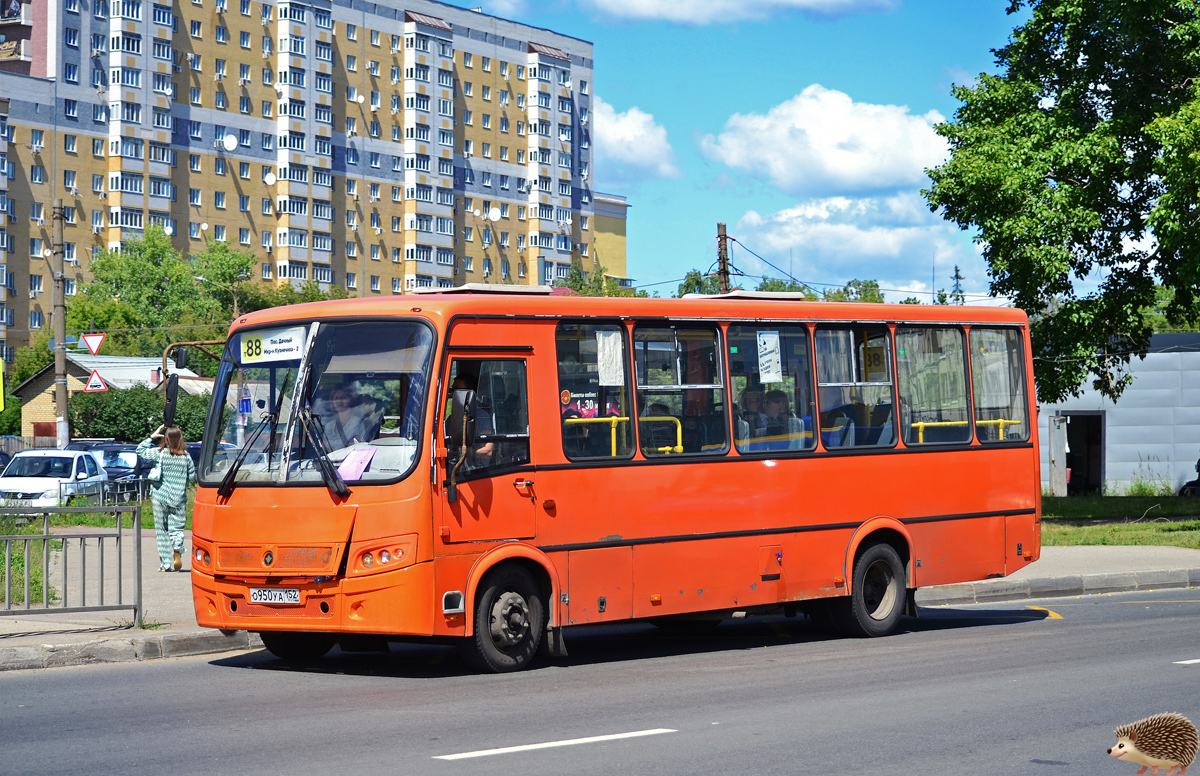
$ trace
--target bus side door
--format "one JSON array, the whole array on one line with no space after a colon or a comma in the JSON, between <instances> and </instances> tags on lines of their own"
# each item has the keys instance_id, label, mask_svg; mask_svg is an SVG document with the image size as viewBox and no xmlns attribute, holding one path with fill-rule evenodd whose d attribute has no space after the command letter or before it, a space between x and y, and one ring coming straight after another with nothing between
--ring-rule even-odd
<instances>
[{"instance_id":1,"label":"bus side door","mask_svg":"<svg viewBox=\"0 0 1200 776\"><path fill-rule=\"evenodd\" d=\"M535 534L535 485L530 463L527 362L524 357L498 355L481 358L451 357L447 383L450 393L456 389L475 391L476 407L473 443L464 449L452 446L449 425L451 395L444 397L445 411L442 416L443 446L447 453L439 469L444 488L440 533L446 543L532 538ZM452 477L456 481L453 490L447 485Z\"/></svg>"}]
</instances>

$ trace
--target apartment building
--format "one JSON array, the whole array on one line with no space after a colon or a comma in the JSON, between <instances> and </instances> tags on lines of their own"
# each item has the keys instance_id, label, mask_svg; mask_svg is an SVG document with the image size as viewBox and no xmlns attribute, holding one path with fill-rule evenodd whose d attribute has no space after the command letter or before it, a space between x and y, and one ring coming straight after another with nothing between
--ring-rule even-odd
<instances>
[{"instance_id":1,"label":"apartment building","mask_svg":"<svg viewBox=\"0 0 1200 776\"><path fill-rule=\"evenodd\" d=\"M586 41L431 0L276 2L252 0L40 0L12 1L0 13L0 121L0 148L8 173L0 178L5 212L3 346L10 351L50 324L52 276L48 259L54 198L64 200L67 294L87 279L91 252L139 236L148 224L162 224L183 254L198 251L209 237L250 249L261 259L255 273L262 282L316 283L365 297L468 283L540 284L564 276L573 260L589 269L601 249L607 273L625 278L624 201L599 208L591 183L592 45Z\"/></svg>"}]
</instances>

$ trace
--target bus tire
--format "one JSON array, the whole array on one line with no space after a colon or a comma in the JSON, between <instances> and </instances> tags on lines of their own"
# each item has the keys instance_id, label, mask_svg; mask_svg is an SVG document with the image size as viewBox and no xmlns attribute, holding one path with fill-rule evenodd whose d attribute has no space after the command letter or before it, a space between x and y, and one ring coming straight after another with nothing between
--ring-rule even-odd
<instances>
[{"instance_id":1,"label":"bus tire","mask_svg":"<svg viewBox=\"0 0 1200 776\"><path fill-rule=\"evenodd\" d=\"M321 633L277 632L260 632L260 636L267 650L280 659L298 661L319 659L329 652L337 641L333 634Z\"/></svg>"},{"instance_id":2,"label":"bus tire","mask_svg":"<svg viewBox=\"0 0 1200 776\"><path fill-rule=\"evenodd\" d=\"M906 604L906 591L904 566L898 553L890 544L880 542L872 545L861 552L855 562L851 594L838 602L838 621L844 631L850 635L860 637L879 637L891 634L897 626Z\"/></svg>"},{"instance_id":3,"label":"bus tire","mask_svg":"<svg viewBox=\"0 0 1200 776\"><path fill-rule=\"evenodd\" d=\"M489 571L478 588L475 600L473 635L459 642L459 649L465 661L477 669L493 673L517 671L528 667L537 652L546 623L545 610L540 587L531 574L519 565L508 563Z\"/></svg>"}]
</instances>

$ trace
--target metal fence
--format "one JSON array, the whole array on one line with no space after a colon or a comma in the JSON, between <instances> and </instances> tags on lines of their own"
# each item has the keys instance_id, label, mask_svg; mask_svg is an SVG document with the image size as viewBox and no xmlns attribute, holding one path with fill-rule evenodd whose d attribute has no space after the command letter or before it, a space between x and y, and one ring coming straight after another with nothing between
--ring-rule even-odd
<instances>
[{"instance_id":1,"label":"metal fence","mask_svg":"<svg viewBox=\"0 0 1200 776\"><path fill-rule=\"evenodd\" d=\"M132 620L139 628L143 611L141 575L141 506L135 505L99 508L0 509L0 526L11 533L0 535L0 560L3 577L0 581L0 615L18 615L132 610ZM50 522L53 514L97 514L111 516L114 527L82 527L51 533ZM126 515L131 516L131 536L125 537Z\"/></svg>"}]
</instances>

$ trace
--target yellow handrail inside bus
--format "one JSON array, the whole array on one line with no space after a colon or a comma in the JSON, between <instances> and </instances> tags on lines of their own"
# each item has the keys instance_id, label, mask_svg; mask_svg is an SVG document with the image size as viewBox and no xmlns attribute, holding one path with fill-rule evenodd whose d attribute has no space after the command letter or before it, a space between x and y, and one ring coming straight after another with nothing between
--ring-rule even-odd
<instances>
[{"instance_id":1,"label":"yellow handrail inside bus","mask_svg":"<svg viewBox=\"0 0 1200 776\"><path fill-rule=\"evenodd\" d=\"M630 417L614 417L578 418L572 418L564 419L564 424L609 423L611 435L611 456L617 457L617 424L621 422L626 422L630 421Z\"/></svg>"},{"instance_id":2,"label":"yellow handrail inside bus","mask_svg":"<svg viewBox=\"0 0 1200 776\"><path fill-rule=\"evenodd\" d=\"M969 421L949 421L927 422L915 422L910 425L918 430L918 443L924 443L923 435L924 429L928 427L964 426L969 424Z\"/></svg>"},{"instance_id":3,"label":"yellow handrail inside bus","mask_svg":"<svg viewBox=\"0 0 1200 776\"><path fill-rule=\"evenodd\" d=\"M1023 420L998 419L992 419L990 420L975 420L976 425L997 425L999 428L999 440L1003 442L1005 434L1005 425L1019 425L1023 423Z\"/></svg>"},{"instance_id":4,"label":"yellow handrail inside bus","mask_svg":"<svg viewBox=\"0 0 1200 776\"><path fill-rule=\"evenodd\" d=\"M639 422L672 422L676 425L677 433L677 446L667 446L653 449L657 452L664 453L683 453L682 438L682 425L678 418L671 416L644 416L639 418Z\"/></svg>"},{"instance_id":5,"label":"yellow handrail inside bus","mask_svg":"<svg viewBox=\"0 0 1200 776\"><path fill-rule=\"evenodd\" d=\"M923 432L926 427L936 427L959 426L967 425L969 421L940 421L936 422L915 422L910 425L918 430L918 443L923 443ZM997 425L999 428L999 439L1004 440L1004 430L1006 425L1015 425L1023 423L1019 420L999 419L992 419L990 420L976 420L976 425Z\"/></svg>"}]
</instances>

